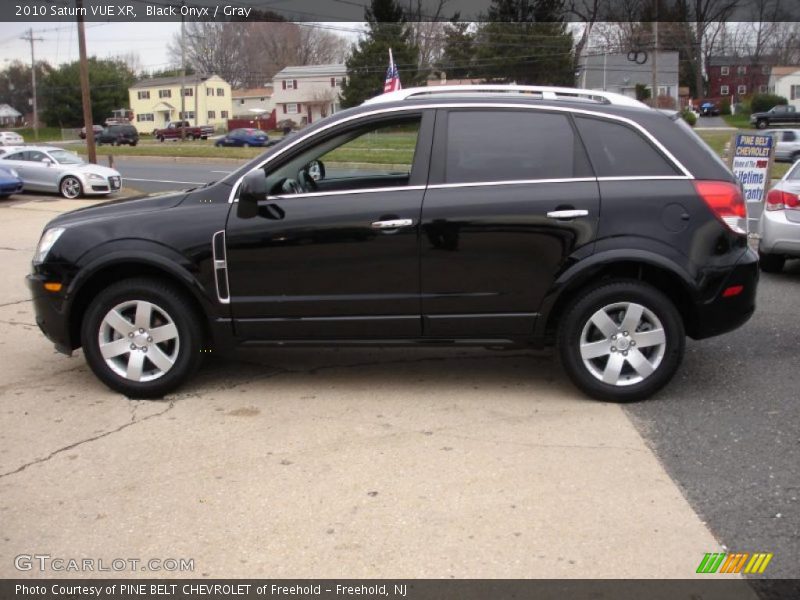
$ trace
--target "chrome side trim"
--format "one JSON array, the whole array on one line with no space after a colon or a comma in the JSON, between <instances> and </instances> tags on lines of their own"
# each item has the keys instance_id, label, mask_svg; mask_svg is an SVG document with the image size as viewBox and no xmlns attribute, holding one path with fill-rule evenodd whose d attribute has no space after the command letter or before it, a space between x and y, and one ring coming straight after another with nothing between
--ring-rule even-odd
<instances>
[{"instance_id":1,"label":"chrome side trim","mask_svg":"<svg viewBox=\"0 0 800 600\"><path fill-rule=\"evenodd\" d=\"M636 181L659 180L689 180L694 178L680 175L676 175L674 176L616 176L598 177L597 180L601 182L606 181Z\"/></svg>"},{"instance_id":2,"label":"chrome side trim","mask_svg":"<svg viewBox=\"0 0 800 600\"><path fill-rule=\"evenodd\" d=\"M401 106L379 108L336 120L312 132L301 135L279 151L266 159L251 170L261 169L293 148L310 138L341 124L371 116L383 114L390 114L398 112L413 112L429 109L467 108L506 108L568 113L586 115L624 123L631 126L642 134L661 151L686 178L694 179L692 173L648 131L636 122L628 118L575 107L521 104L511 102L485 103L463 102L454 101L440 104L412 104ZM235 182L229 195L228 203L236 202L236 195L245 173Z\"/></svg>"},{"instance_id":3,"label":"chrome side trim","mask_svg":"<svg viewBox=\"0 0 800 600\"><path fill-rule=\"evenodd\" d=\"M537 179L515 180L490 181L458 183L436 184L429 185L427 189L442 189L455 188L510 185L539 184L562 183L587 182L595 182L597 178L591 177L584 178L569 178L547 179Z\"/></svg>"},{"instance_id":4,"label":"chrome side trim","mask_svg":"<svg viewBox=\"0 0 800 600\"><path fill-rule=\"evenodd\" d=\"M392 186L394 187L371 188L366 188L358 190L343 190L324 192L312 192L297 194L291 194L268 196L266 200L289 199L309 197L319 197L358 194L362 194L382 192L394 192L416 190L424 190L426 186Z\"/></svg>"},{"instance_id":5,"label":"chrome side trim","mask_svg":"<svg viewBox=\"0 0 800 600\"><path fill-rule=\"evenodd\" d=\"M230 304L230 288L227 267L225 230L221 230L214 233L212 237L212 252L214 268L215 288L218 300L223 304ZM222 296L220 292L220 276L224 277L225 287L227 291L227 296ZM219 257L216 250L218 238L221 238L223 252L223 256Z\"/></svg>"}]
</instances>

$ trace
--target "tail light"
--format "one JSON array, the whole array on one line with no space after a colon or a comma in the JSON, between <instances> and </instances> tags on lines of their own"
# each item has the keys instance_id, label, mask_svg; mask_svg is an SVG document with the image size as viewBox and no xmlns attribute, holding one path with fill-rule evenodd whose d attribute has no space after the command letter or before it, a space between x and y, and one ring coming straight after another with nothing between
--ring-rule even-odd
<instances>
[{"instance_id":1,"label":"tail light","mask_svg":"<svg viewBox=\"0 0 800 600\"><path fill-rule=\"evenodd\" d=\"M796 210L800 209L800 196L778 189L771 189L767 195L766 202L766 210L773 211L778 210L789 209Z\"/></svg>"},{"instance_id":2,"label":"tail light","mask_svg":"<svg viewBox=\"0 0 800 600\"><path fill-rule=\"evenodd\" d=\"M746 234L745 225L747 216L745 204L741 189L738 185L721 181L694 181L695 190L716 216L735 233Z\"/></svg>"}]
</instances>

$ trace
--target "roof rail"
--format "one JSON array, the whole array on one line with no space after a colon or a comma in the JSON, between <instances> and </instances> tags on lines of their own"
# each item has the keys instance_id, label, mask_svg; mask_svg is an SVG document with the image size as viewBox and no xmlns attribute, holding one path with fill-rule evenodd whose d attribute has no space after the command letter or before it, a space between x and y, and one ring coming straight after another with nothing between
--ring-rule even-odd
<instances>
[{"instance_id":1,"label":"roof rail","mask_svg":"<svg viewBox=\"0 0 800 600\"><path fill-rule=\"evenodd\" d=\"M571 99L592 100L607 104L642 108L648 106L635 99L621 94L603 91L561 87L500 84L480 84L476 85L450 85L409 88L383 94L364 101L363 105L379 104L419 97L429 97L441 95L513 94L537 96L545 100L567 100Z\"/></svg>"}]
</instances>

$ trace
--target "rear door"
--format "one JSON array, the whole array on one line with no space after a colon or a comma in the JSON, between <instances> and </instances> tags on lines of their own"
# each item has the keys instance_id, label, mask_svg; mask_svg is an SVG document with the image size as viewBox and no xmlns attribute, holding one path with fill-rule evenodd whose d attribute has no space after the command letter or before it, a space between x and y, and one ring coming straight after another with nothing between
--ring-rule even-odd
<instances>
[{"instance_id":1,"label":"rear door","mask_svg":"<svg viewBox=\"0 0 800 600\"><path fill-rule=\"evenodd\" d=\"M425 194L422 213L421 266L422 305L424 334L431 337L525 336L531 334L542 300L572 255L591 246L596 234L600 210L598 185L568 113L526 109L487 108L442 110L437 118L429 188Z\"/></svg>"}]
</instances>

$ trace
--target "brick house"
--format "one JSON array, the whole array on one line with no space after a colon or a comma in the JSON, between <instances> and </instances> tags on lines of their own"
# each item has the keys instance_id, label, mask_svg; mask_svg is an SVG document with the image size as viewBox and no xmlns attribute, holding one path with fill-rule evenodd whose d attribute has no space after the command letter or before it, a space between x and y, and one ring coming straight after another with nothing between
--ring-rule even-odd
<instances>
[{"instance_id":1,"label":"brick house","mask_svg":"<svg viewBox=\"0 0 800 600\"><path fill-rule=\"evenodd\" d=\"M758 59L751 57L723 56L711 56L708 62L708 98L728 98L733 95L737 101L741 98L768 92L771 68L775 61L770 57L762 57Z\"/></svg>"}]
</instances>

